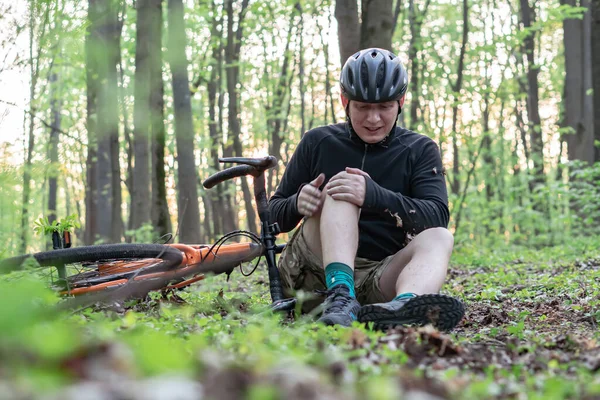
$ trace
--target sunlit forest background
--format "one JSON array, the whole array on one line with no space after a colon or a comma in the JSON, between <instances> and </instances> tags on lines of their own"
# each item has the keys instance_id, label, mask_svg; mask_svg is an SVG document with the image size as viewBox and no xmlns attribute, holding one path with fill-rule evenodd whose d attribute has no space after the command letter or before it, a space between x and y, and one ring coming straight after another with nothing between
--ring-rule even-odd
<instances>
[{"instance_id":1,"label":"sunlit forest background","mask_svg":"<svg viewBox=\"0 0 600 400\"><path fill-rule=\"evenodd\" d=\"M600 7L597 0L382 0L378 1L324 0L251 1L247 0L24 0L0 4L0 256L45 249L45 240L33 233L34 222L43 216L52 220L76 214L82 226L75 231L75 245L104 242L151 241L170 231L182 242L208 242L236 228L257 231L257 218L252 203L251 182L243 178L208 191L201 186L202 180L221 167L217 157L275 155L280 165L267 177L268 191L273 194L286 164L305 131L320 125L343 121L345 117L339 98L338 74L345 59L360 48L375 46L391 49L401 57L410 75L407 103L398 123L434 139L439 145L445 165L451 208L450 228L455 234L457 245L494 246L512 245L541 246L558 244L570 237L596 235L600 229L600 97L600 48Z\"/></svg>"},{"instance_id":2,"label":"sunlit forest background","mask_svg":"<svg viewBox=\"0 0 600 400\"><path fill-rule=\"evenodd\" d=\"M279 166L266 176L268 193L272 195L302 135L312 127L344 121L338 79L344 60L363 47L388 48L400 56L410 76L407 101L397 123L436 140L444 160L455 246L442 293L464 302L466 314L452 332L440 332L432 326L401 326L381 333L356 320L351 327L331 327L315 322L315 314L300 314L301 303L319 294L298 290L296 314L270 313L269 276L263 263L243 265L230 275L201 276L185 290L173 286L134 297L135 278L109 281L97 295L74 297L53 279L62 269L37 268L27 261L22 270L0 275L0 399L46 399L243 399L600 399L600 41L600 0L0 0L0 258L53 248L48 238L37 233L55 220L75 222L73 246L98 243L163 242L165 233L173 233L175 242L210 243L236 229L258 230L251 180L239 178L206 191L201 182L220 168L219 157L275 155Z\"/></svg>"}]
</instances>

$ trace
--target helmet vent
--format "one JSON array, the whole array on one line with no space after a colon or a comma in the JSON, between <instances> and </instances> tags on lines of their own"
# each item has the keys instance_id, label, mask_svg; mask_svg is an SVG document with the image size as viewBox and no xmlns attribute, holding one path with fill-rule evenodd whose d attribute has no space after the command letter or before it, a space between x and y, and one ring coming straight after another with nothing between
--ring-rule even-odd
<instances>
[{"instance_id":1,"label":"helmet vent","mask_svg":"<svg viewBox=\"0 0 600 400\"><path fill-rule=\"evenodd\" d=\"M381 88L382 87L384 82L385 82L385 64L383 63L378 66L376 78L376 86L377 88Z\"/></svg>"},{"instance_id":2,"label":"helmet vent","mask_svg":"<svg viewBox=\"0 0 600 400\"><path fill-rule=\"evenodd\" d=\"M360 73L360 79L363 86L367 87L368 85L368 78L369 80L368 73L368 66L364 59L361 64Z\"/></svg>"},{"instance_id":3,"label":"helmet vent","mask_svg":"<svg viewBox=\"0 0 600 400\"><path fill-rule=\"evenodd\" d=\"M399 69L396 69L394 72L393 79L392 77L392 82L394 86L397 86L399 79L400 72Z\"/></svg>"}]
</instances>

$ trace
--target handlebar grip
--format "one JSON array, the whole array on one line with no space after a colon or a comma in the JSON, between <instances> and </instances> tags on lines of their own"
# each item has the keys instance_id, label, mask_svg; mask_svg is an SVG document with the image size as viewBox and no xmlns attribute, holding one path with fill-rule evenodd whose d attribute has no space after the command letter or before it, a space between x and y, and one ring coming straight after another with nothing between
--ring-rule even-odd
<instances>
[{"instance_id":1,"label":"handlebar grip","mask_svg":"<svg viewBox=\"0 0 600 400\"><path fill-rule=\"evenodd\" d=\"M222 182L233 178L248 175L254 175L257 173L257 169L255 167L247 165L241 165L237 166L234 166L218 172L212 175L203 182L203 186L207 189L209 189Z\"/></svg>"}]
</instances>

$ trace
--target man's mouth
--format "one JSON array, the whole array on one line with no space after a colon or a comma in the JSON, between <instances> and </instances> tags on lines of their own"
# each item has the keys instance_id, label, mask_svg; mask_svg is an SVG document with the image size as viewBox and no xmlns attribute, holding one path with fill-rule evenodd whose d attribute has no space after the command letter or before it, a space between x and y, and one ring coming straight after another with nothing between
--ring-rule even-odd
<instances>
[{"instance_id":1,"label":"man's mouth","mask_svg":"<svg viewBox=\"0 0 600 400\"><path fill-rule=\"evenodd\" d=\"M383 127L365 127L368 131L373 132L375 132L381 129Z\"/></svg>"}]
</instances>

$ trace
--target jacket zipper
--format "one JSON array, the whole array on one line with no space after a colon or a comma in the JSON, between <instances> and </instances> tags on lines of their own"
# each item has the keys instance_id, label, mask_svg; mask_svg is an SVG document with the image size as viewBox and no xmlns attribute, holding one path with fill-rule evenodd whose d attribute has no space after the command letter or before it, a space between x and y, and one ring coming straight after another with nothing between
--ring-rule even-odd
<instances>
[{"instance_id":1,"label":"jacket zipper","mask_svg":"<svg viewBox=\"0 0 600 400\"><path fill-rule=\"evenodd\" d=\"M360 169L364 171L364 165L366 157L368 146L366 143L364 146L365 150L362 158L361 167Z\"/></svg>"},{"instance_id":2,"label":"jacket zipper","mask_svg":"<svg viewBox=\"0 0 600 400\"><path fill-rule=\"evenodd\" d=\"M361 170L364 171L364 165L366 157L368 146L367 144L364 144L364 151L361 163ZM360 219L362 211L362 207L359 207L359 215L358 213L359 219ZM365 195L366 197L366 192Z\"/></svg>"}]
</instances>

